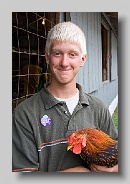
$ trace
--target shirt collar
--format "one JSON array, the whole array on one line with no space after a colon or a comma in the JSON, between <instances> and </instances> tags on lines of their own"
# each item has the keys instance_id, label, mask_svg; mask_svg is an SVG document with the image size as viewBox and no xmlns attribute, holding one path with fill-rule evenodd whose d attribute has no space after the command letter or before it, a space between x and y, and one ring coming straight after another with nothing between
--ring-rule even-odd
<instances>
[{"instance_id":1,"label":"shirt collar","mask_svg":"<svg viewBox=\"0 0 130 184\"><path fill-rule=\"evenodd\" d=\"M82 88L81 85L80 86L77 82L76 85L76 86L79 90L79 100L81 103L82 104L89 105L89 103L88 98L86 93L84 93Z\"/></svg>"},{"instance_id":2,"label":"shirt collar","mask_svg":"<svg viewBox=\"0 0 130 184\"><path fill-rule=\"evenodd\" d=\"M48 91L47 86L43 86L45 87L41 90L41 96L44 103L45 108L48 109L49 109L56 105L62 103L59 101ZM89 105L88 99L87 95L83 92L81 85L80 86L77 82L76 85L76 86L79 90L79 100L81 104Z\"/></svg>"}]
</instances>

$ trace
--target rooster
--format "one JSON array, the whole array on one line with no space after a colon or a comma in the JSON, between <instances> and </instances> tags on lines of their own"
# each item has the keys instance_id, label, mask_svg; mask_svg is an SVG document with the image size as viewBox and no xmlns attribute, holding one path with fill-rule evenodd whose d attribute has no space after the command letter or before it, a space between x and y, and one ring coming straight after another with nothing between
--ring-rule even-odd
<instances>
[{"instance_id":1,"label":"rooster","mask_svg":"<svg viewBox=\"0 0 130 184\"><path fill-rule=\"evenodd\" d=\"M71 134L67 140L68 144L67 150L71 150L74 154L79 154L88 168L90 169L90 164L94 163L95 164L103 166L112 167L117 164L118 164L118 142L117 140L113 140L111 137L100 130L99 130L92 128L84 128L82 129L77 131Z\"/></svg>"}]
</instances>

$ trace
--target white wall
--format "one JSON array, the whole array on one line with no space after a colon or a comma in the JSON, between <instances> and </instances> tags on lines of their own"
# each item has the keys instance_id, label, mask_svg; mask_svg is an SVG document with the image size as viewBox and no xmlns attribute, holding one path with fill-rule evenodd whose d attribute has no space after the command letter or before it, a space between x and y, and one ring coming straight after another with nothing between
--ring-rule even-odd
<instances>
[{"instance_id":1,"label":"white wall","mask_svg":"<svg viewBox=\"0 0 130 184\"><path fill-rule=\"evenodd\" d=\"M118 102L118 95L117 95L112 102L109 107L109 109L111 116L113 114L115 109L116 109Z\"/></svg>"}]
</instances>

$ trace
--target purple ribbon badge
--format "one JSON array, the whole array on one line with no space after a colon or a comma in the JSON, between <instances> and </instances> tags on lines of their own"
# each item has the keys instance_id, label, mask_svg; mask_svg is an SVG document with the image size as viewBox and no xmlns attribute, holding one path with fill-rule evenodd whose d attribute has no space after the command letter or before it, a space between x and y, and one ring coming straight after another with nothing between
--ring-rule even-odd
<instances>
[{"instance_id":1,"label":"purple ribbon badge","mask_svg":"<svg viewBox=\"0 0 130 184\"><path fill-rule=\"evenodd\" d=\"M44 115L41 119L41 124L44 126L49 126L51 124L52 120L46 115Z\"/></svg>"}]
</instances>

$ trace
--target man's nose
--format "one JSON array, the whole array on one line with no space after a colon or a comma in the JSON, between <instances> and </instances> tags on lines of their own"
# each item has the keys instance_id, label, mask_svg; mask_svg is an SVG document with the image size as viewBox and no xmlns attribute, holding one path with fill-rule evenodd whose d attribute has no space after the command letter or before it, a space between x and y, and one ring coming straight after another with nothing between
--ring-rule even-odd
<instances>
[{"instance_id":1,"label":"man's nose","mask_svg":"<svg viewBox=\"0 0 130 184\"><path fill-rule=\"evenodd\" d=\"M61 57L60 64L60 65L64 66L68 66L69 64L69 62L67 54L65 54Z\"/></svg>"}]
</instances>

